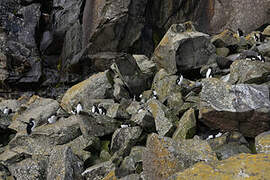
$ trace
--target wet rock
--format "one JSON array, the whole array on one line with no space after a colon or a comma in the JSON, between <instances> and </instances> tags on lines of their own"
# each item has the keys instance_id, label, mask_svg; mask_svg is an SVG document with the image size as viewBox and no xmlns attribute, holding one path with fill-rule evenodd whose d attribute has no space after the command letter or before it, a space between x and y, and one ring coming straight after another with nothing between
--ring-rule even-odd
<instances>
[{"instance_id":1,"label":"wet rock","mask_svg":"<svg viewBox=\"0 0 270 180\"><path fill-rule=\"evenodd\" d=\"M217 137L213 139L209 139L207 140L212 149L216 152L218 158L222 160L227 159L238 154L245 153L251 153L251 150L247 147L249 146L247 141L246 140L243 136L243 135L238 132L234 132L228 133L228 132L223 134L219 137Z\"/></svg>"},{"instance_id":2,"label":"wet rock","mask_svg":"<svg viewBox=\"0 0 270 180\"><path fill-rule=\"evenodd\" d=\"M147 142L147 146L146 144L147 150L143 154L143 171L146 179L166 179L170 176L177 172L185 169L191 166L200 161L204 161L207 162L212 161L216 161L217 159L214 152L211 149L207 142L198 139L186 140L179 142L179 143L167 137L158 136L157 134L152 134L148 136Z\"/></svg>"},{"instance_id":3,"label":"wet rock","mask_svg":"<svg viewBox=\"0 0 270 180\"><path fill-rule=\"evenodd\" d=\"M34 179L46 179L45 173L46 175L46 168L45 170L46 165L42 165L41 162L38 162L29 158L26 159L21 161L17 163L13 164L8 167L12 175L13 176L17 179L27 180Z\"/></svg>"},{"instance_id":4,"label":"wet rock","mask_svg":"<svg viewBox=\"0 0 270 180\"><path fill-rule=\"evenodd\" d=\"M248 83L248 84L255 83L259 84L268 81L268 79L267 78L270 73L270 63L266 62L255 61L245 60L237 60L231 65L230 70L230 77L229 82L233 84Z\"/></svg>"},{"instance_id":5,"label":"wet rock","mask_svg":"<svg viewBox=\"0 0 270 180\"><path fill-rule=\"evenodd\" d=\"M163 38L155 50L153 54L152 59L157 65L158 69L164 68L169 74L174 74L178 71L185 71L199 68L203 65L208 63L209 59L213 59L215 55L215 48L210 42L208 35L195 31L193 25L190 23L183 24L176 24L172 25Z\"/></svg>"},{"instance_id":6,"label":"wet rock","mask_svg":"<svg viewBox=\"0 0 270 180\"><path fill-rule=\"evenodd\" d=\"M258 154L254 155L248 154L239 154L241 155L234 156L228 159L221 161L211 162L210 164L206 162L200 162L195 165L191 168L185 170L176 174L169 178L169 180L184 179L191 179L198 180L204 177L204 179L233 179L233 180L250 178L253 179L266 179L270 178L269 174L264 172L269 172L270 165L269 160L270 156L266 154Z\"/></svg>"},{"instance_id":7,"label":"wet rock","mask_svg":"<svg viewBox=\"0 0 270 180\"><path fill-rule=\"evenodd\" d=\"M102 179L112 171L115 169L115 165L110 161L106 161L108 162L102 162L104 163L97 164L86 169L82 174L83 177L87 180L97 180Z\"/></svg>"},{"instance_id":8,"label":"wet rock","mask_svg":"<svg viewBox=\"0 0 270 180\"><path fill-rule=\"evenodd\" d=\"M117 151L121 152L121 154L126 155L128 154L131 149L132 146L135 145L139 138L142 132L142 129L138 126L134 126L136 127L130 127L117 129L114 133L112 137L111 143L111 147L110 148L113 153Z\"/></svg>"},{"instance_id":9,"label":"wet rock","mask_svg":"<svg viewBox=\"0 0 270 180\"><path fill-rule=\"evenodd\" d=\"M194 109L189 109L189 110L185 112L185 113L181 118L179 121L177 128L173 135L173 140L178 141L180 141L184 139L188 139L193 137L196 131L196 119Z\"/></svg>"},{"instance_id":10,"label":"wet rock","mask_svg":"<svg viewBox=\"0 0 270 180\"><path fill-rule=\"evenodd\" d=\"M47 171L48 175L47 174L47 179L76 179L80 180L84 178L81 174L83 171L83 162L72 152L71 148L67 147L57 147L55 148L54 148L50 157Z\"/></svg>"},{"instance_id":11,"label":"wet rock","mask_svg":"<svg viewBox=\"0 0 270 180\"><path fill-rule=\"evenodd\" d=\"M133 55L133 56L136 61L136 62L142 73L147 74L153 74L156 70L156 66L154 62L148 59L149 58L144 55Z\"/></svg>"},{"instance_id":12,"label":"wet rock","mask_svg":"<svg viewBox=\"0 0 270 180\"><path fill-rule=\"evenodd\" d=\"M214 129L221 129L227 131L235 130L239 130L245 136L250 137L254 137L260 133L265 131L269 129L269 120L270 122L269 111L270 104L269 99L269 91L267 86L259 85L254 85L242 84L232 85L223 82L214 78L211 78L203 80L203 87L200 96L201 101L200 104L200 112L199 119L208 126Z\"/></svg>"},{"instance_id":13,"label":"wet rock","mask_svg":"<svg viewBox=\"0 0 270 180\"><path fill-rule=\"evenodd\" d=\"M169 136L172 132L174 128L174 121L175 123L177 119L178 118L171 114L171 113L167 107L157 100L153 99L152 99L147 102L147 107L152 114L155 120L155 123L156 129L159 135L165 136Z\"/></svg>"},{"instance_id":14,"label":"wet rock","mask_svg":"<svg viewBox=\"0 0 270 180\"><path fill-rule=\"evenodd\" d=\"M114 119L107 116L102 115L98 116L86 115L80 115L78 118L78 120L80 124L80 128L84 137L86 138L90 136L98 136L98 137L102 136L107 135L114 132L118 127L120 123L115 120Z\"/></svg>"},{"instance_id":15,"label":"wet rock","mask_svg":"<svg viewBox=\"0 0 270 180\"><path fill-rule=\"evenodd\" d=\"M89 107L88 103L86 102L89 102L85 100L85 96L88 99L104 99L112 96L112 86L110 83L109 76L110 76L108 71L104 72L98 73L83 81L71 87L65 94L62 99L61 105L67 112L71 112L72 108L76 106L78 102L81 102L83 107L87 106Z\"/></svg>"},{"instance_id":16,"label":"wet rock","mask_svg":"<svg viewBox=\"0 0 270 180\"><path fill-rule=\"evenodd\" d=\"M133 115L130 120L131 121L137 124L142 127L145 131L152 132L156 131L155 130L155 121L151 113L146 110L142 110L144 109L141 110L136 114Z\"/></svg>"},{"instance_id":17,"label":"wet rock","mask_svg":"<svg viewBox=\"0 0 270 180\"><path fill-rule=\"evenodd\" d=\"M125 54L120 58L116 59L114 64L110 68L116 73L114 74L118 75L125 85L129 90L130 94L139 96L140 93L148 89L150 89L152 80L152 75L150 75L142 73L137 65L135 60L131 55L127 54Z\"/></svg>"},{"instance_id":18,"label":"wet rock","mask_svg":"<svg viewBox=\"0 0 270 180\"><path fill-rule=\"evenodd\" d=\"M256 136L255 140L255 144L257 153L261 153L268 154L270 153L270 131L265 131L267 132L264 132L260 134L257 136Z\"/></svg>"},{"instance_id":19,"label":"wet rock","mask_svg":"<svg viewBox=\"0 0 270 180\"><path fill-rule=\"evenodd\" d=\"M59 103L55 100L47 98L43 98L38 96L33 95L29 100L22 108L22 110L17 112L16 113L13 118L13 121L9 127L11 129L13 129L17 131L25 131L25 129L26 125L19 121L28 122L30 118L34 118L37 126L41 125L47 122L47 119L59 109Z\"/></svg>"}]
</instances>

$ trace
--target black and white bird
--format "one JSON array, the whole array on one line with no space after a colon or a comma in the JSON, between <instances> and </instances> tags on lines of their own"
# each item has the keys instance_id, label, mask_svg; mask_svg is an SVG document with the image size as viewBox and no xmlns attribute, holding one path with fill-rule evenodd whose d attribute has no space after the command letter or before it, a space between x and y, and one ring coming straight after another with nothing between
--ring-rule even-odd
<instances>
[{"instance_id":1,"label":"black and white bird","mask_svg":"<svg viewBox=\"0 0 270 180\"><path fill-rule=\"evenodd\" d=\"M26 129L27 134L30 135L33 131L36 125L36 124L33 118L30 118L28 123L26 122L23 123L27 124Z\"/></svg>"},{"instance_id":2,"label":"black and white bird","mask_svg":"<svg viewBox=\"0 0 270 180\"><path fill-rule=\"evenodd\" d=\"M99 104L98 106L98 110L100 115L106 115L107 112L105 108Z\"/></svg>"},{"instance_id":3,"label":"black and white bird","mask_svg":"<svg viewBox=\"0 0 270 180\"><path fill-rule=\"evenodd\" d=\"M93 104L91 111L93 114L99 114L99 111L97 105Z\"/></svg>"},{"instance_id":4,"label":"black and white bird","mask_svg":"<svg viewBox=\"0 0 270 180\"><path fill-rule=\"evenodd\" d=\"M209 67L206 73L206 78L212 78L212 73L211 75L212 71L212 67Z\"/></svg>"},{"instance_id":5,"label":"black and white bird","mask_svg":"<svg viewBox=\"0 0 270 180\"><path fill-rule=\"evenodd\" d=\"M121 128L125 128L130 127L132 126L129 124L124 124L120 125Z\"/></svg>"},{"instance_id":6,"label":"black and white bird","mask_svg":"<svg viewBox=\"0 0 270 180\"><path fill-rule=\"evenodd\" d=\"M83 108L80 102L79 102L76 107L76 113L79 114L80 114L80 113L83 109Z\"/></svg>"},{"instance_id":7,"label":"black and white bird","mask_svg":"<svg viewBox=\"0 0 270 180\"><path fill-rule=\"evenodd\" d=\"M48 123L51 124L55 123L57 119L57 118L56 114L53 114L52 116L48 118Z\"/></svg>"},{"instance_id":8,"label":"black and white bird","mask_svg":"<svg viewBox=\"0 0 270 180\"><path fill-rule=\"evenodd\" d=\"M12 113L12 109L10 109L7 107L5 107L3 111L3 114L8 115Z\"/></svg>"},{"instance_id":9,"label":"black and white bird","mask_svg":"<svg viewBox=\"0 0 270 180\"><path fill-rule=\"evenodd\" d=\"M177 85L181 86L181 85L183 81L183 75L180 75L177 79L176 81Z\"/></svg>"},{"instance_id":10,"label":"black and white bird","mask_svg":"<svg viewBox=\"0 0 270 180\"><path fill-rule=\"evenodd\" d=\"M240 38L241 37L245 35L244 34L243 31L239 28L238 27L237 34Z\"/></svg>"},{"instance_id":11,"label":"black and white bird","mask_svg":"<svg viewBox=\"0 0 270 180\"><path fill-rule=\"evenodd\" d=\"M158 99L157 93L154 89L153 91L153 97L154 99Z\"/></svg>"}]
</instances>

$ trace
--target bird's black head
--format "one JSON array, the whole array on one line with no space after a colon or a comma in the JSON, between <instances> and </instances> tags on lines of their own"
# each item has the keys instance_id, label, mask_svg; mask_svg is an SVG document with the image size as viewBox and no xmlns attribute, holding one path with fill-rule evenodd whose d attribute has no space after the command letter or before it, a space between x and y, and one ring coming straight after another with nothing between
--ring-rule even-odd
<instances>
[{"instance_id":1,"label":"bird's black head","mask_svg":"<svg viewBox=\"0 0 270 180\"><path fill-rule=\"evenodd\" d=\"M34 120L35 119L31 118L29 119L29 123L33 122Z\"/></svg>"}]
</instances>

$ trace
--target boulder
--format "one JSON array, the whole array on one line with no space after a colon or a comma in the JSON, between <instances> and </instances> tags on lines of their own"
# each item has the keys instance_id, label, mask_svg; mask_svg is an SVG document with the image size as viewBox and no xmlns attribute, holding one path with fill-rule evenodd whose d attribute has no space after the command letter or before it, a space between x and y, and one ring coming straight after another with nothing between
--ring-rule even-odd
<instances>
[{"instance_id":1,"label":"boulder","mask_svg":"<svg viewBox=\"0 0 270 180\"><path fill-rule=\"evenodd\" d=\"M211 59L214 60L215 54L215 47L210 42L208 35L200 32L195 31L194 26L190 23L183 24L176 24L172 25L158 45L155 50L151 59L157 64L158 69L164 68L169 74L174 74L179 71L185 71L199 68L203 65L208 63Z\"/></svg>"},{"instance_id":2,"label":"boulder","mask_svg":"<svg viewBox=\"0 0 270 180\"><path fill-rule=\"evenodd\" d=\"M240 83L250 84L254 83L259 84L263 83L267 81L268 81L268 75L270 75L270 63L266 62L255 61L245 60L235 60L230 67L230 76L229 83L234 84L242 84Z\"/></svg>"},{"instance_id":3,"label":"boulder","mask_svg":"<svg viewBox=\"0 0 270 180\"><path fill-rule=\"evenodd\" d=\"M174 75L173 76L169 76L167 72L163 69L161 69L155 76L152 85L152 89L154 89L156 91L158 98L159 101L163 103L166 101L167 101L169 108L172 109L177 112L177 111L182 104L183 104L182 95L180 91L180 87L176 82L178 76Z\"/></svg>"},{"instance_id":4,"label":"boulder","mask_svg":"<svg viewBox=\"0 0 270 180\"><path fill-rule=\"evenodd\" d=\"M118 127L121 124L114 119L104 115L97 116L89 115L81 115L79 116L78 117L78 121L80 124L80 128L82 133L85 138L93 136L95 136L99 137L113 133Z\"/></svg>"},{"instance_id":5,"label":"boulder","mask_svg":"<svg viewBox=\"0 0 270 180\"><path fill-rule=\"evenodd\" d=\"M26 126L25 124L20 121L26 122L29 122L30 117L35 119L35 122L38 127L39 126L45 123L47 123L47 119L59 109L59 103L55 100L47 98L44 98L34 95L29 100L22 108L21 110L16 112L13 118L13 121L9 127L9 128L14 130L17 131L24 131Z\"/></svg>"},{"instance_id":6,"label":"boulder","mask_svg":"<svg viewBox=\"0 0 270 180\"><path fill-rule=\"evenodd\" d=\"M8 77L8 73L9 75L7 68L7 59L6 55L1 52L0 53L0 87L5 86L3 83Z\"/></svg>"},{"instance_id":7,"label":"boulder","mask_svg":"<svg viewBox=\"0 0 270 180\"><path fill-rule=\"evenodd\" d=\"M259 153L270 154L270 131L265 131L267 132L264 132L255 137L255 145L257 153Z\"/></svg>"},{"instance_id":8,"label":"boulder","mask_svg":"<svg viewBox=\"0 0 270 180\"><path fill-rule=\"evenodd\" d=\"M177 128L172 137L174 141L180 141L184 139L188 139L193 137L196 131L196 119L194 109L193 110L192 108L187 111L186 111L179 121L178 124Z\"/></svg>"},{"instance_id":9,"label":"boulder","mask_svg":"<svg viewBox=\"0 0 270 180\"><path fill-rule=\"evenodd\" d=\"M89 78L73 86L69 89L67 91L63 97L61 103L61 107L62 107L68 112L69 112L76 106L78 102L82 102L81 103L84 109L88 108L90 109L92 105L93 104L89 105L87 100L84 98L87 97L87 99L103 99L107 98L112 97L112 86L109 79L110 75L108 71L104 71L106 72L101 72L93 75Z\"/></svg>"},{"instance_id":10,"label":"boulder","mask_svg":"<svg viewBox=\"0 0 270 180\"><path fill-rule=\"evenodd\" d=\"M85 170L82 174L82 176L85 178L83 179L90 180L98 180L102 179L112 171L115 169L115 165L110 161L108 161L106 162L100 163L90 167Z\"/></svg>"},{"instance_id":11,"label":"boulder","mask_svg":"<svg viewBox=\"0 0 270 180\"><path fill-rule=\"evenodd\" d=\"M146 149L146 147L138 146L134 146L131 150L129 156L125 157L123 161L118 169L116 169L116 173L118 177L125 177L129 174L135 173L139 174L142 169L142 156L144 152Z\"/></svg>"},{"instance_id":12,"label":"boulder","mask_svg":"<svg viewBox=\"0 0 270 180\"><path fill-rule=\"evenodd\" d=\"M83 163L72 151L70 147L64 147L55 147L52 152L51 157L50 155L47 171L47 179L76 179L80 180L84 179L81 173L83 172Z\"/></svg>"},{"instance_id":13,"label":"boulder","mask_svg":"<svg viewBox=\"0 0 270 180\"><path fill-rule=\"evenodd\" d=\"M132 101L128 107L127 106L126 111L131 115L136 114L140 108L144 107L143 106L140 102L134 101Z\"/></svg>"},{"instance_id":14,"label":"boulder","mask_svg":"<svg viewBox=\"0 0 270 180\"><path fill-rule=\"evenodd\" d=\"M239 39L238 38L240 37L236 38L238 37L233 35L236 33L232 31L227 29L228 30L225 30L221 33L212 37L211 41L215 46L219 48L226 47L238 44Z\"/></svg>"},{"instance_id":15,"label":"boulder","mask_svg":"<svg viewBox=\"0 0 270 180\"><path fill-rule=\"evenodd\" d=\"M217 159L215 153L211 149L207 142L203 141L198 138L189 140L184 140L180 142L177 142L167 137L163 137L156 134L152 134L148 136L146 147L146 151L143 154L143 171L146 179L155 179L157 180L162 179L166 179L175 173L183 170L193 165L198 162L203 161L207 162L212 161L216 161Z\"/></svg>"},{"instance_id":16,"label":"boulder","mask_svg":"<svg viewBox=\"0 0 270 180\"><path fill-rule=\"evenodd\" d=\"M228 159L222 161L210 162L200 162L195 165L191 168L187 169L182 172L179 172L167 179L172 180L181 179L186 180L191 179L195 180L199 180L203 177L205 179L229 179L234 180L251 178L250 179L270 179L269 173L267 173L270 169L270 155L264 154L239 154L241 155L234 156Z\"/></svg>"},{"instance_id":17,"label":"boulder","mask_svg":"<svg viewBox=\"0 0 270 180\"><path fill-rule=\"evenodd\" d=\"M249 145L243 135L238 132L234 132L228 133L228 132L223 134L219 137L215 137L217 135L212 135L216 138L212 138L207 140L207 141L213 150L217 155L217 157L221 160L227 159L233 156L243 153L251 153L251 150L249 149Z\"/></svg>"},{"instance_id":18,"label":"boulder","mask_svg":"<svg viewBox=\"0 0 270 180\"><path fill-rule=\"evenodd\" d=\"M129 119L130 115L126 112L126 106L123 104L121 104L115 103L111 105L107 111L107 114L106 115L112 118L121 119Z\"/></svg>"},{"instance_id":19,"label":"boulder","mask_svg":"<svg viewBox=\"0 0 270 180\"><path fill-rule=\"evenodd\" d=\"M154 118L150 112L146 110L141 110L141 111L133 115L130 120L131 121L137 124L142 127L145 131L152 132L156 131L155 130L155 122Z\"/></svg>"},{"instance_id":20,"label":"boulder","mask_svg":"<svg viewBox=\"0 0 270 180\"><path fill-rule=\"evenodd\" d=\"M155 73L156 69L156 66L154 62L150 60L149 59L147 56L143 55L133 55L133 57L135 60L137 64L140 69L141 72L145 74L150 74L150 75L154 73Z\"/></svg>"},{"instance_id":21,"label":"boulder","mask_svg":"<svg viewBox=\"0 0 270 180\"><path fill-rule=\"evenodd\" d=\"M147 102L147 108L152 114L155 120L155 124L157 133L160 135L165 136L170 136L174 129L174 123L176 122L177 118L177 117L170 113L172 112L167 107L157 100L156 99L152 99Z\"/></svg>"},{"instance_id":22,"label":"boulder","mask_svg":"<svg viewBox=\"0 0 270 180\"><path fill-rule=\"evenodd\" d=\"M44 125L36 128L34 130L30 136L27 135L25 131L17 133L15 137L10 141L9 146L10 149L16 148L20 148L25 150L28 154L47 155L51 153L51 151L55 145L62 145L67 143L73 140L81 135L81 133L78 120L76 116L72 116L68 118L62 118L57 121L53 124Z\"/></svg>"},{"instance_id":23,"label":"boulder","mask_svg":"<svg viewBox=\"0 0 270 180\"><path fill-rule=\"evenodd\" d=\"M47 164L39 162L30 158L28 158L16 163L9 166L8 165L9 172L10 170L11 175L17 179L27 180L34 179L46 179L46 166Z\"/></svg>"},{"instance_id":24,"label":"boulder","mask_svg":"<svg viewBox=\"0 0 270 180\"><path fill-rule=\"evenodd\" d=\"M148 89L150 89L152 80L152 75L142 73L137 65L135 60L132 56L128 54L124 54L121 58L116 59L114 64L112 64L111 68L115 73L124 83L124 84L128 89L131 95L134 95L139 96L140 93Z\"/></svg>"},{"instance_id":25,"label":"boulder","mask_svg":"<svg viewBox=\"0 0 270 180\"><path fill-rule=\"evenodd\" d=\"M208 126L214 129L221 129L227 131L235 130L239 130L244 136L250 137L254 137L260 133L265 131L269 129L269 120L270 122L269 111L270 104L269 97L269 91L267 86L261 85L253 85L243 84L231 85L227 83L221 81L214 78L211 78L203 80L203 87L200 96L201 101L200 106L199 119Z\"/></svg>"},{"instance_id":26,"label":"boulder","mask_svg":"<svg viewBox=\"0 0 270 180\"><path fill-rule=\"evenodd\" d=\"M142 129L138 126L134 126L136 127L130 127L117 129L113 134L112 136L111 145L110 150L111 148L111 152L115 153L117 151L121 152L120 153L120 154L127 155L131 149L132 146L135 145L139 138L142 132Z\"/></svg>"}]
</instances>

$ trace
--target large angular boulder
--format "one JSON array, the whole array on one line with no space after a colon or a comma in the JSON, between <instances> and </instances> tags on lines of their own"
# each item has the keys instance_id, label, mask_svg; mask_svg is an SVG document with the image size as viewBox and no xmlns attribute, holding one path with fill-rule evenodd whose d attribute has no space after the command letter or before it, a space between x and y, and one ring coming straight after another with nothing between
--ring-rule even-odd
<instances>
[{"instance_id":1,"label":"large angular boulder","mask_svg":"<svg viewBox=\"0 0 270 180\"><path fill-rule=\"evenodd\" d=\"M146 131L154 132L155 130L155 122L154 118L150 112L146 110L139 110L141 111L137 113L132 116L130 120L131 121L139 125Z\"/></svg>"},{"instance_id":2,"label":"large angular boulder","mask_svg":"<svg viewBox=\"0 0 270 180\"><path fill-rule=\"evenodd\" d=\"M179 121L178 124L176 131L174 133L172 138L177 141L180 141L184 139L192 138L194 135L196 131L196 119L194 109L193 110L192 108L187 111L186 111Z\"/></svg>"},{"instance_id":3,"label":"large angular boulder","mask_svg":"<svg viewBox=\"0 0 270 180\"><path fill-rule=\"evenodd\" d=\"M83 163L72 151L70 147L64 147L56 147L54 148L50 157L49 160L47 172L47 179L75 179L82 180L84 179L82 175L83 169Z\"/></svg>"},{"instance_id":4,"label":"large angular boulder","mask_svg":"<svg viewBox=\"0 0 270 180\"><path fill-rule=\"evenodd\" d=\"M115 165L110 161L105 161L107 162L100 163L90 167L85 170L82 174L83 177L87 180L98 180L102 179L106 176L112 171L115 169Z\"/></svg>"},{"instance_id":5,"label":"large angular boulder","mask_svg":"<svg viewBox=\"0 0 270 180\"><path fill-rule=\"evenodd\" d=\"M147 102L147 107L148 109L152 114L155 120L155 124L157 133L160 135L165 136L170 136L174 129L174 125L177 119L177 117L173 115L167 107L157 100L156 99L152 99Z\"/></svg>"},{"instance_id":6,"label":"large angular boulder","mask_svg":"<svg viewBox=\"0 0 270 180\"><path fill-rule=\"evenodd\" d=\"M270 105L269 96L269 90L267 86L261 85L253 85L243 84L231 85L214 78L211 78L203 80L203 87L200 96L201 101L200 104L200 112L199 116L200 120L208 126L214 129L233 130L238 130L245 136L254 137L260 133L265 131L269 129L270 127L269 123L270 119L269 112Z\"/></svg>"},{"instance_id":7,"label":"large angular boulder","mask_svg":"<svg viewBox=\"0 0 270 180\"><path fill-rule=\"evenodd\" d=\"M166 179L170 176L177 172L185 169L191 166L200 161L204 161L206 162L213 161L217 160L215 153L211 149L207 142L199 139L199 138L177 142L167 137L163 137L156 134L152 134L148 136L146 147L147 148L143 155L143 171L146 179L154 179L159 180Z\"/></svg>"},{"instance_id":8,"label":"large angular boulder","mask_svg":"<svg viewBox=\"0 0 270 180\"><path fill-rule=\"evenodd\" d=\"M62 145L67 143L73 140L81 135L81 133L78 120L75 116L71 116L70 118L63 118L59 119L56 123L52 124L45 125L35 128L31 135L29 137L26 133L26 130L17 133L15 137L10 141L9 145L9 149L18 148L20 148L24 150L29 154L45 155L50 154L50 153L54 146L58 145Z\"/></svg>"},{"instance_id":9,"label":"large angular boulder","mask_svg":"<svg viewBox=\"0 0 270 180\"><path fill-rule=\"evenodd\" d=\"M138 126L134 126L136 127L130 127L117 129L114 133L112 137L111 144L111 148L110 148L113 153L117 151L121 152L121 154L126 155L128 154L131 149L132 146L135 145L139 138L142 132L142 129Z\"/></svg>"},{"instance_id":10,"label":"large angular boulder","mask_svg":"<svg viewBox=\"0 0 270 180\"><path fill-rule=\"evenodd\" d=\"M104 99L112 96L112 86L110 82L110 73L107 71L104 72L101 72L93 75L89 78L73 86L69 89L67 91L63 97L61 102L61 106L68 112L70 112L77 104L79 102L81 103L84 109L88 108L90 109L92 104L88 104L88 100L84 98L87 97L87 99Z\"/></svg>"},{"instance_id":11,"label":"large angular boulder","mask_svg":"<svg viewBox=\"0 0 270 180\"><path fill-rule=\"evenodd\" d=\"M267 132L264 132L260 134L257 137L256 135L255 141L255 145L257 153L259 153L270 154L270 131L265 131Z\"/></svg>"},{"instance_id":12,"label":"large angular boulder","mask_svg":"<svg viewBox=\"0 0 270 180\"><path fill-rule=\"evenodd\" d=\"M114 132L118 127L121 124L114 119L104 115L100 116L85 115L81 115L78 117L78 121L80 124L80 128L84 137L86 138L89 137L94 136L98 137L110 134Z\"/></svg>"},{"instance_id":13,"label":"large angular boulder","mask_svg":"<svg viewBox=\"0 0 270 180\"><path fill-rule=\"evenodd\" d=\"M241 155L234 156L228 159L222 161L212 162L200 162L195 165L191 168L187 169L172 176L167 179L172 180L177 180L181 179L186 180L191 179L195 180L199 180L203 178L206 179L229 179L234 180L251 178L249 179L269 179L270 177L269 173L267 173L270 169L270 154L257 154L253 155L249 154L239 154Z\"/></svg>"},{"instance_id":14,"label":"large angular boulder","mask_svg":"<svg viewBox=\"0 0 270 180\"><path fill-rule=\"evenodd\" d=\"M33 160L30 158L28 158L12 165L8 166L8 168L11 173L11 175L17 179L23 179L27 180L34 179L46 179L45 173L46 171L46 163L38 162L37 160Z\"/></svg>"},{"instance_id":15,"label":"large angular boulder","mask_svg":"<svg viewBox=\"0 0 270 180\"><path fill-rule=\"evenodd\" d=\"M123 56L122 56L117 59L115 59L115 63L113 64L112 64L111 68L115 73L123 82L124 84L128 89L131 95L134 95L139 96L140 93L148 89L150 89L152 81L153 75L151 74L145 74L140 71L140 69L136 63L136 61L133 56L132 56L128 54L123 54Z\"/></svg>"},{"instance_id":16,"label":"large angular boulder","mask_svg":"<svg viewBox=\"0 0 270 180\"><path fill-rule=\"evenodd\" d=\"M59 103L55 100L47 98L44 98L34 95L29 100L21 109L21 110L16 112L13 118L13 121L9 127L9 128L14 130L17 131L24 131L26 126L25 124L20 121L26 122L30 122L29 121L30 118L34 118L37 126L39 126L47 122L47 119L59 109Z\"/></svg>"},{"instance_id":17,"label":"large angular boulder","mask_svg":"<svg viewBox=\"0 0 270 180\"><path fill-rule=\"evenodd\" d=\"M158 45L155 50L153 54L152 59L157 65L158 69L164 68L169 74L174 74L178 71L185 71L199 68L203 65L208 63L212 59L214 62L215 52L215 48L213 44L211 44L210 40L208 35L200 32L197 32L194 28L192 24L188 22L184 24L176 24L172 25Z\"/></svg>"},{"instance_id":18,"label":"large angular boulder","mask_svg":"<svg viewBox=\"0 0 270 180\"><path fill-rule=\"evenodd\" d=\"M267 78L269 74L270 76L270 64L269 62L265 62L245 60L237 60L231 64L230 69L230 74L229 83L236 84L246 83L250 84L253 83L260 84L265 82L269 80Z\"/></svg>"}]
</instances>

